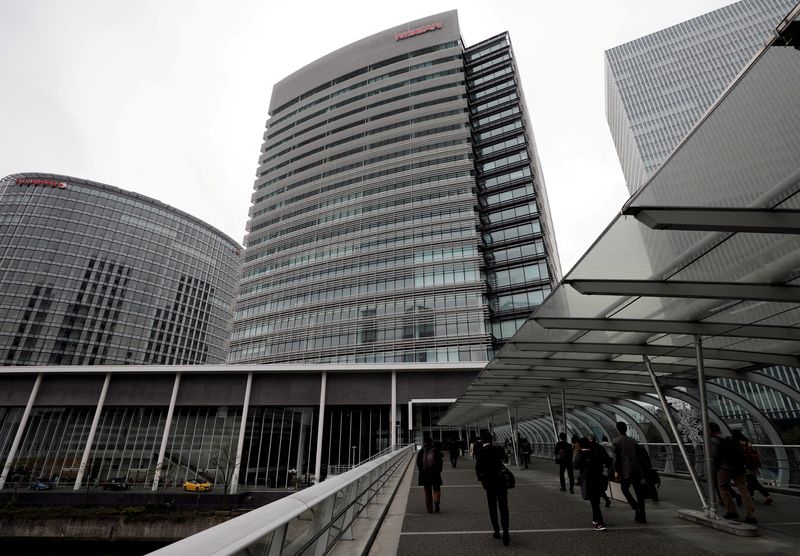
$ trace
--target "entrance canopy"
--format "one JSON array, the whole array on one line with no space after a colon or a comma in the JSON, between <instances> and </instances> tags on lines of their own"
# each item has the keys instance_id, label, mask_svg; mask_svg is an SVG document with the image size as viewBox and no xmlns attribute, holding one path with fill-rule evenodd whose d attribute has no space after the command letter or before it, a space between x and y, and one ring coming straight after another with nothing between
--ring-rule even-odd
<instances>
[{"instance_id":1,"label":"entrance canopy","mask_svg":"<svg viewBox=\"0 0 800 556\"><path fill-rule=\"evenodd\" d=\"M637 397L653 389L643 356L648 358L657 377L693 375L698 363L697 339L701 340L706 377L734 378L767 366L800 367L800 76L800 23L796 7L779 28L775 38L765 46L643 188L636 193L566 277L480 374L440 421L443 426L486 422L489 418L505 423L509 410L521 420L548 415L548 395L559 396L564 389L571 406L585 407Z\"/></svg>"}]
</instances>

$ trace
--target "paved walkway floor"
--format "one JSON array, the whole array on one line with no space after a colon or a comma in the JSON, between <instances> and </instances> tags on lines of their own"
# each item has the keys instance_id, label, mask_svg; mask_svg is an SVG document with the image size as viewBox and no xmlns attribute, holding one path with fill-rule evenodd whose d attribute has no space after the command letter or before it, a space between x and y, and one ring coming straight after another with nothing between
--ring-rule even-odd
<instances>
[{"instance_id":1,"label":"paved walkway floor","mask_svg":"<svg viewBox=\"0 0 800 556\"><path fill-rule=\"evenodd\" d=\"M396 496L406 503L395 551L390 542L373 547L371 554L408 556L437 555L545 554L550 556L573 555L635 554L681 556L706 555L800 555L800 497L776 494L773 506L765 506L757 493L756 506L760 536L753 538L737 537L678 519L675 511L680 508L700 509L700 505L690 480L664 478L660 490L661 502L657 504L647 501L647 525L633 522L634 513L627 504L614 500L610 508L603 510L608 530L601 533L592 529L590 504L582 499L577 488L574 495L560 491L555 465L548 461L535 460L528 470L515 471L518 486L509 493L511 544L507 547L493 537L483 489L476 479L472 461L468 456L459 460L459 466L453 470L446 461L443 479L441 514L428 514L425 509L423 489L417 486L416 469Z\"/></svg>"}]
</instances>

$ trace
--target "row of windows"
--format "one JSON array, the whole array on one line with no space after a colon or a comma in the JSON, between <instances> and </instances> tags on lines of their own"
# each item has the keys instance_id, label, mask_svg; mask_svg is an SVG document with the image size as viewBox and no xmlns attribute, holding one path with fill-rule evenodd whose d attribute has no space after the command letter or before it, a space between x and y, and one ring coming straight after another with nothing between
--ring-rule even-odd
<instances>
[{"instance_id":1,"label":"row of windows","mask_svg":"<svg viewBox=\"0 0 800 556\"><path fill-rule=\"evenodd\" d=\"M317 175L303 180L305 183L347 171L351 169L402 156L412 153L425 151L437 148L436 144L414 149L407 149L396 153L392 153L359 161L340 167L331 170L327 170ZM322 164L326 160L322 160L283 174L264 183L259 189L263 187L303 172L315 166ZM463 140L441 143L437 146L447 146L464 142ZM259 176L264 176L267 172L262 172Z\"/></svg>"},{"instance_id":2,"label":"row of windows","mask_svg":"<svg viewBox=\"0 0 800 556\"><path fill-rule=\"evenodd\" d=\"M513 310L532 309L541 304L546 296L550 294L550 288L546 286L539 290L528 291L506 295L500 295L495 298L490 296L490 307L495 311L506 311Z\"/></svg>"},{"instance_id":3,"label":"row of windows","mask_svg":"<svg viewBox=\"0 0 800 556\"><path fill-rule=\"evenodd\" d=\"M533 242L504 249L499 249L491 251L491 255L497 263L502 263L515 260L540 256L545 254L545 248L542 240L537 240Z\"/></svg>"},{"instance_id":4,"label":"row of windows","mask_svg":"<svg viewBox=\"0 0 800 556\"><path fill-rule=\"evenodd\" d=\"M486 111L497 107L503 104L518 100L520 98L515 90L509 94L502 96L476 106L472 110L474 115L477 116Z\"/></svg>"},{"instance_id":5,"label":"row of windows","mask_svg":"<svg viewBox=\"0 0 800 556\"><path fill-rule=\"evenodd\" d=\"M461 109L456 109L418 118L395 123L373 131L383 131L390 128L401 127L411 124L425 122L429 122L436 119L448 118L455 115L463 115L464 111ZM273 190L266 194L255 198L254 204L257 204L269 198L274 197L292 189L305 185L311 181L315 181L312 179L306 179ZM260 185L256 187L256 191L264 189L267 185ZM324 192L330 189L322 188L317 192Z\"/></svg>"},{"instance_id":6,"label":"row of windows","mask_svg":"<svg viewBox=\"0 0 800 556\"><path fill-rule=\"evenodd\" d=\"M510 65L486 75L468 81L469 88L474 88L479 86L483 84L513 73L513 69Z\"/></svg>"},{"instance_id":7,"label":"row of windows","mask_svg":"<svg viewBox=\"0 0 800 556\"><path fill-rule=\"evenodd\" d=\"M443 287L478 282L480 278L479 272L473 267L466 265L454 265L420 269L411 276L398 275L393 278L388 276L356 283L343 285L302 294L285 296L238 309L235 314L236 319L253 317L289 308L294 308L315 303L332 301L357 296L427 287Z\"/></svg>"},{"instance_id":8,"label":"row of windows","mask_svg":"<svg viewBox=\"0 0 800 556\"><path fill-rule=\"evenodd\" d=\"M503 37L501 41L489 45L483 46L476 50L470 49L465 56L467 61L473 61L498 51L505 48L509 45L507 37Z\"/></svg>"},{"instance_id":9,"label":"row of windows","mask_svg":"<svg viewBox=\"0 0 800 556\"><path fill-rule=\"evenodd\" d=\"M519 106L516 105L511 108L502 111L473 121L473 126L476 128L492 123L521 113Z\"/></svg>"},{"instance_id":10,"label":"row of windows","mask_svg":"<svg viewBox=\"0 0 800 556\"><path fill-rule=\"evenodd\" d=\"M309 308L296 311L289 311L282 314L270 314L265 319L237 326L232 338L237 339L249 337L278 330L293 329L301 329L311 326L331 324L347 321L358 321L370 318L378 318L395 317L422 310L436 313L451 312L477 311L482 314L484 306L483 297L479 292L469 292L429 293L422 295L417 292L411 292L407 295L396 296L392 299L366 303L354 301L352 305L340 304L335 307L322 309Z\"/></svg>"},{"instance_id":11,"label":"row of windows","mask_svg":"<svg viewBox=\"0 0 800 556\"><path fill-rule=\"evenodd\" d=\"M523 125L521 120L517 119L500 127L495 128L475 134L475 139L479 142L487 141L515 130L522 129Z\"/></svg>"},{"instance_id":12,"label":"row of windows","mask_svg":"<svg viewBox=\"0 0 800 556\"><path fill-rule=\"evenodd\" d=\"M525 135L521 134L500 142L478 149L478 155L483 157L520 145L526 144Z\"/></svg>"},{"instance_id":13,"label":"row of windows","mask_svg":"<svg viewBox=\"0 0 800 556\"><path fill-rule=\"evenodd\" d=\"M534 190L532 182L516 188L493 194L484 196L482 199L482 205L490 208L497 205L503 204L510 201L530 197L534 195Z\"/></svg>"},{"instance_id":14,"label":"row of windows","mask_svg":"<svg viewBox=\"0 0 800 556\"><path fill-rule=\"evenodd\" d=\"M253 323L233 333L232 340L236 342L249 341L253 338L268 345L283 341L349 333L361 334L363 343L373 342L380 338L386 341L423 337L456 335L456 326L469 322L475 324L463 332L467 334L486 334L483 328L477 329L484 321L484 304L456 309L450 308L447 312L426 307L422 305L416 306L408 300L390 302L386 304L380 303L367 306L338 307L333 310L303 313L289 312L274 318ZM387 305L391 308L393 304L397 311L376 315L376 307ZM479 300L479 295L467 294Z\"/></svg>"},{"instance_id":15,"label":"row of windows","mask_svg":"<svg viewBox=\"0 0 800 556\"><path fill-rule=\"evenodd\" d=\"M274 237L290 234L296 231L340 221L351 220L360 216L368 217L372 213L379 213L396 212L409 205L429 205L433 202L449 197L459 197L469 195L471 190L468 186L444 190L434 190L429 193L400 197L395 197L387 200L383 197L379 197L382 201L375 199L370 203L366 203L361 206L354 205L348 208L325 214L314 220L300 222L293 225L283 227L278 231L268 235Z\"/></svg>"},{"instance_id":16,"label":"row of windows","mask_svg":"<svg viewBox=\"0 0 800 556\"><path fill-rule=\"evenodd\" d=\"M480 165L479 170L482 172L488 172L503 168L507 166L516 164L520 162L528 160L529 158L526 150L523 150L516 153L497 159L489 161Z\"/></svg>"},{"instance_id":17,"label":"row of windows","mask_svg":"<svg viewBox=\"0 0 800 556\"><path fill-rule=\"evenodd\" d=\"M525 204L485 214L484 217L488 222L490 224L494 225L502 223L506 221L510 221L536 214L538 211L537 206L535 202L531 202Z\"/></svg>"},{"instance_id":18,"label":"row of windows","mask_svg":"<svg viewBox=\"0 0 800 556\"><path fill-rule=\"evenodd\" d=\"M89 221L104 217L117 222L123 214L133 216L137 225L141 222L146 222L160 228L177 231L180 239L184 240L188 237L212 246L218 244L227 250L236 246L231 240L188 215L176 210L168 211L130 197L122 190L117 194L71 183L66 190L54 190L47 188L22 188L10 185L0 191L0 213L27 211L33 203L36 207L37 213L43 213L60 219Z\"/></svg>"},{"instance_id":19,"label":"row of windows","mask_svg":"<svg viewBox=\"0 0 800 556\"><path fill-rule=\"evenodd\" d=\"M303 156L307 156L348 142L384 131L396 127L396 125L384 126L365 132L357 133L337 140L304 152ZM390 102L456 87L463 85L463 82L452 82L432 87L414 91L398 96L386 99L377 104L370 105L372 108ZM260 165L276 159L304 146L328 136L332 135L341 130L329 130L318 135L304 140L283 150L280 152L268 157L262 156L259 160ZM286 139L277 143L269 145L264 152L272 150L280 144L284 143ZM293 162L301 157L296 157L286 162Z\"/></svg>"},{"instance_id":20,"label":"row of windows","mask_svg":"<svg viewBox=\"0 0 800 556\"><path fill-rule=\"evenodd\" d=\"M352 123L345 126L327 130L315 136L309 137L295 144L288 147L277 154L264 158L268 152L292 140L300 135L305 134L306 130L290 135L279 141L275 142L266 141L262 146L262 155L259 159L259 163L262 164L328 136L330 136L352 127ZM425 88L416 89L406 94L406 97L411 97L431 93L464 85L464 81L456 81ZM395 127L390 125L377 128L368 133L373 134ZM349 138L345 138L328 145L329 148L336 145L349 140ZM397 88L395 85L386 87L386 90ZM364 123L368 120L359 120L359 125ZM400 96L391 98L395 100L405 97ZM385 104L389 99L381 102ZM318 128L318 125L314 125L313 128Z\"/></svg>"},{"instance_id":21,"label":"row of windows","mask_svg":"<svg viewBox=\"0 0 800 556\"><path fill-rule=\"evenodd\" d=\"M486 362L492 358L492 349L488 346L459 346L398 350L391 348L384 350L376 349L365 352L353 350L349 353L342 353L340 349L333 350L333 353L326 352L318 353L302 353L303 362L342 364L349 363L371 363L432 362ZM253 361L264 362L279 362L287 360L284 354L269 357L252 353L245 355L245 348L240 348L228 358L230 363Z\"/></svg>"},{"instance_id":22,"label":"row of windows","mask_svg":"<svg viewBox=\"0 0 800 556\"><path fill-rule=\"evenodd\" d=\"M268 135L267 139L269 140L289 129L290 129L321 115L338 109L353 103L381 93L400 88L406 85L406 82L401 82L353 96L347 99L329 106L300 118L291 124L282 129ZM370 79L368 83L372 83L435 65L451 62L461 57L451 56L420 64L418 64L405 68L401 68L385 75ZM383 100L379 102L366 106L366 108L372 108L398 100L409 98L411 94L401 95L401 96ZM268 128L273 128L278 121L268 123ZM349 115L354 112L348 112ZM280 121L286 120L281 118Z\"/></svg>"},{"instance_id":23,"label":"row of windows","mask_svg":"<svg viewBox=\"0 0 800 556\"><path fill-rule=\"evenodd\" d=\"M291 218L298 215L333 206L371 195L411 185L412 179L383 186L366 190L359 190L353 191L348 194L324 200L316 204L305 206L292 212L282 214L269 222L274 223ZM279 202L254 212L251 216L251 222L259 216L263 215L282 207L308 198L318 196L319 192L331 190L328 186L303 193ZM469 124L453 124L415 133L413 137L421 137L464 128ZM403 135L404 139L411 136Z\"/></svg>"},{"instance_id":24,"label":"row of windows","mask_svg":"<svg viewBox=\"0 0 800 556\"><path fill-rule=\"evenodd\" d=\"M486 69L502 63L506 61L510 61L511 57L509 52L507 52L501 56L485 62L471 66L468 66L468 71L470 74L474 74Z\"/></svg>"},{"instance_id":25,"label":"row of windows","mask_svg":"<svg viewBox=\"0 0 800 556\"><path fill-rule=\"evenodd\" d=\"M391 255L371 260L361 260L331 267L318 268L307 272L291 273L278 279L260 281L254 288L250 289L248 293L260 291L273 290L293 284L300 284L311 281L316 282L327 280L340 276L352 276L353 274L399 267L407 265L443 261L447 260L469 258L477 256L477 249L473 246L458 246L444 249L429 249L421 251L412 251L399 255Z\"/></svg>"},{"instance_id":26,"label":"row of windows","mask_svg":"<svg viewBox=\"0 0 800 556\"><path fill-rule=\"evenodd\" d=\"M492 322L491 327L493 336L497 339L501 339L506 340L512 338L515 333L523 326L527 319L522 319L504 320L496 322Z\"/></svg>"},{"instance_id":27,"label":"row of windows","mask_svg":"<svg viewBox=\"0 0 800 556\"><path fill-rule=\"evenodd\" d=\"M369 111L372 107L364 106L341 113L324 120L318 122L291 135L292 139L303 136L307 133L319 128L329 126L335 122L358 113ZM455 69L445 70L431 74L415 78L410 79L404 82L393 84L391 88L397 88L461 73L463 70L457 68ZM397 109L381 113L366 119L366 121L374 121L406 111L408 109ZM288 126L288 127L268 136L267 141L271 140L277 135L294 126ZM353 127L351 123L336 130L332 130L331 134Z\"/></svg>"},{"instance_id":28,"label":"row of windows","mask_svg":"<svg viewBox=\"0 0 800 556\"><path fill-rule=\"evenodd\" d=\"M395 233L382 237L374 237L360 241L356 244L350 243L328 246L318 250L302 252L283 260L249 270L242 274L244 279L269 273L278 269L297 266L304 266L309 264L377 250L391 249L396 250L404 246L419 245L431 242L437 243L455 239L470 238L475 236L474 225L437 228L430 228L411 230L406 233ZM241 289L241 294L251 293L261 289L256 286L248 286Z\"/></svg>"},{"instance_id":29,"label":"row of windows","mask_svg":"<svg viewBox=\"0 0 800 556\"><path fill-rule=\"evenodd\" d=\"M377 161L389 160L395 158L426 151L467 144L469 141L466 139L455 139L450 141L444 141L411 149L398 150L388 154L366 160L362 163L360 162L343 167L342 172L346 169L351 169L350 166L359 167L363 165L375 163ZM314 209L326 208L326 206L340 204L345 201L367 195L353 194L349 199L340 197L320 204L314 207L304 207L294 212L253 225L254 215L250 221L250 228L249 229L251 233L282 221L290 219L301 214L307 214ZM384 191L388 191L397 187L396 183L391 186L378 189L374 189L372 194ZM288 204L297 200L301 197L306 198L308 194L304 194L293 198L285 203ZM323 188L327 191L338 188L339 183ZM336 170L329 173L338 173ZM265 210L257 212L269 212Z\"/></svg>"},{"instance_id":30,"label":"row of windows","mask_svg":"<svg viewBox=\"0 0 800 556\"><path fill-rule=\"evenodd\" d=\"M487 247L496 243L500 243L540 234L541 228L539 221L535 221L524 223L520 225L484 233L483 237Z\"/></svg>"},{"instance_id":31,"label":"row of windows","mask_svg":"<svg viewBox=\"0 0 800 556\"><path fill-rule=\"evenodd\" d=\"M511 78L492 86L473 93L470 93L469 98L474 101L476 101L486 96L488 96L498 92L504 91L510 88L515 87L516 84L513 78Z\"/></svg>"},{"instance_id":32,"label":"row of windows","mask_svg":"<svg viewBox=\"0 0 800 556\"><path fill-rule=\"evenodd\" d=\"M292 100L285 103L273 111L273 115L276 115L292 105L337 84L369 71L373 71L382 67L408 59L458 46L458 42L454 41L421 49L387 59L356 70L331 81L318 86L306 92ZM296 112L302 111L331 98L352 90L351 88L362 85L356 84L336 91L325 97L320 98L296 110Z\"/></svg>"},{"instance_id":33,"label":"row of windows","mask_svg":"<svg viewBox=\"0 0 800 556\"><path fill-rule=\"evenodd\" d=\"M524 167L509 173L503 174L487 179L479 184L485 189L488 189L505 185L514 181L525 178L531 178L531 171L529 166L524 166Z\"/></svg>"},{"instance_id":34,"label":"row of windows","mask_svg":"<svg viewBox=\"0 0 800 556\"><path fill-rule=\"evenodd\" d=\"M549 279L549 273L545 261L540 261L533 264L498 270L487 273L489 284L495 289L500 289L513 286L520 286Z\"/></svg>"},{"instance_id":35,"label":"row of windows","mask_svg":"<svg viewBox=\"0 0 800 556\"><path fill-rule=\"evenodd\" d=\"M437 222L444 218L460 217L465 218L473 216L472 208L468 209L441 210L434 213L426 212L409 219L408 217L398 218L389 221L352 223L337 229L319 230L308 236L304 236L300 243L307 243L313 241L334 241L338 238L361 236L371 231L375 232L400 225L408 225L425 222ZM277 231L276 233L260 237L252 241L248 241L248 247L285 235ZM419 163L405 165L406 170L419 166L427 165L426 162L436 163L434 160ZM467 156L453 156L447 158L453 161L464 160ZM288 245L281 245L280 250L286 249ZM398 168L392 171L400 171Z\"/></svg>"}]
</instances>

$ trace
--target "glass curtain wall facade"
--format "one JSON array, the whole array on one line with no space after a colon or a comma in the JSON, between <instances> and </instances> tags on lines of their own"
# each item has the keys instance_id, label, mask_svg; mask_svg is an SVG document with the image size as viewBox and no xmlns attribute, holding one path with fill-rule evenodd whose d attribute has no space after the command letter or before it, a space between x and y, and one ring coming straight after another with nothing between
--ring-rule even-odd
<instances>
[{"instance_id":1,"label":"glass curtain wall facade","mask_svg":"<svg viewBox=\"0 0 800 556\"><path fill-rule=\"evenodd\" d=\"M744 0L610 49L605 54L606 86L606 115L630 193L639 189L670 154L761 47L773 36L775 28L794 6L796 0Z\"/></svg>"},{"instance_id":2,"label":"glass curtain wall facade","mask_svg":"<svg viewBox=\"0 0 800 556\"><path fill-rule=\"evenodd\" d=\"M362 363L486 361L517 315L532 309L559 273L550 227L541 225L547 204L537 166L513 65L508 42L465 67L465 54L454 10L379 33L328 55L285 78L274 87L247 229L243 271L234 319L229 362L299 362ZM481 134L481 168L476 170L475 133ZM477 196L476 173L486 177L483 186L491 195ZM515 262L487 267L487 257ZM498 82L512 79L513 87L502 90ZM526 128L524 141L513 146L504 142L519 139ZM521 181L510 171L527 173ZM509 249L486 249L487 243ZM503 128L516 124L516 134Z\"/></svg>"},{"instance_id":3,"label":"glass curtain wall facade","mask_svg":"<svg viewBox=\"0 0 800 556\"><path fill-rule=\"evenodd\" d=\"M50 174L17 174L0 179L0 359L3 365L194 364L224 362L235 285L239 269L239 247L234 241L203 222L152 199L95 182Z\"/></svg>"}]
</instances>

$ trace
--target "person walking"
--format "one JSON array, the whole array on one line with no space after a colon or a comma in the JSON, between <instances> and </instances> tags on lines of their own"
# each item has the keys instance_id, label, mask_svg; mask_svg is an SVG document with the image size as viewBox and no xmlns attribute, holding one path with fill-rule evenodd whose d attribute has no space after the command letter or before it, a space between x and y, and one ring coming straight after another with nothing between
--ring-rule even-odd
<instances>
[{"instance_id":1,"label":"person walking","mask_svg":"<svg viewBox=\"0 0 800 556\"><path fill-rule=\"evenodd\" d=\"M527 438L522 438L520 442L520 450L522 459L525 469L529 468L530 459L532 450L531 445Z\"/></svg>"},{"instance_id":2,"label":"person walking","mask_svg":"<svg viewBox=\"0 0 800 556\"><path fill-rule=\"evenodd\" d=\"M425 438L424 444L418 453L416 461L416 465L418 470L418 485L423 486L424 492L426 509L428 513L436 512L440 513L441 491L442 481L441 474L443 467L443 457L440 451L435 448L431 437Z\"/></svg>"},{"instance_id":3,"label":"person walking","mask_svg":"<svg viewBox=\"0 0 800 556\"><path fill-rule=\"evenodd\" d=\"M497 539L501 538L500 529L502 525L502 533L503 545L510 545L508 498L508 490L502 472L503 464L507 460L505 451L502 446L493 444L491 433L485 429L481 434L483 444L477 452L475 469L477 477L485 490L488 504L490 518L494 531L493 536ZM498 509L500 518L498 523Z\"/></svg>"},{"instance_id":4,"label":"person walking","mask_svg":"<svg viewBox=\"0 0 800 556\"><path fill-rule=\"evenodd\" d=\"M610 469L612 462L610 457L603 447L596 443L592 444L586 437L578 440L579 450L574 460L574 468L580 471L580 483L582 499L590 501L592 512L592 521L594 529L600 531L605 531L606 527L600 507L600 499L607 487L607 479L604 473L605 466Z\"/></svg>"},{"instance_id":5,"label":"person walking","mask_svg":"<svg viewBox=\"0 0 800 556\"><path fill-rule=\"evenodd\" d=\"M733 435L722 439L718 424L709 425L710 432L715 433L711 448L713 460L713 465L716 470L718 488L721 499L726 508L725 519L738 519L739 517L730 486L733 482L736 486L747 511L745 522L754 524L758 522L755 516L755 507L747 486L745 477L746 467L744 461L744 451L739 441ZM736 434L741 436L741 430Z\"/></svg>"},{"instance_id":6,"label":"person walking","mask_svg":"<svg viewBox=\"0 0 800 556\"><path fill-rule=\"evenodd\" d=\"M627 435L627 425L621 421L616 424L619 435L612 442L614 457L615 476L620 481L623 494L635 513L634 521L643 524L647 523L645 509L645 501L642 489L642 473L637 452L638 443ZM630 495L630 487L633 487L635 497Z\"/></svg>"},{"instance_id":7,"label":"person walking","mask_svg":"<svg viewBox=\"0 0 800 556\"><path fill-rule=\"evenodd\" d=\"M610 473L611 471L611 459L604 447L598 443L594 435L590 435L588 438L589 444L591 449L598 453L600 458L605 462L604 455L608 462L607 466ZM611 506L611 501L606 492L608 485L608 481L607 476L604 475L605 485L600 494L600 498L604 499L606 509Z\"/></svg>"},{"instance_id":8,"label":"person walking","mask_svg":"<svg viewBox=\"0 0 800 556\"><path fill-rule=\"evenodd\" d=\"M731 436L741 444L744 454L744 463L746 470L745 477L749 493L752 499L756 490L764 496L766 505L771 505L774 501L765 487L758 481L759 470L761 466L760 457L750 441L744 435L739 429L731 431Z\"/></svg>"},{"instance_id":9,"label":"person walking","mask_svg":"<svg viewBox=\"0 0 800 556\"><path fill-rule=\"evenodd\" d=\"M452 467L455 468L457 467L457 462L460 455L460 449L458 445L457 441L451 441L449 445L449 454Z\"/></svg>"},{"instance_id":10,"label":"person walking","mask_svg":"<svg viewBox=\"0 0 800 556\"><path fill-rule=\"evenodd\" d=\"M570 493L574 493L573 449L572 445L566 441L566 433L559 433L559 441L555 444L554 451L554 461L559 467L560 491L566 491L565 471L569 476L569 489Z\"/></svg>"}]
</instances>

